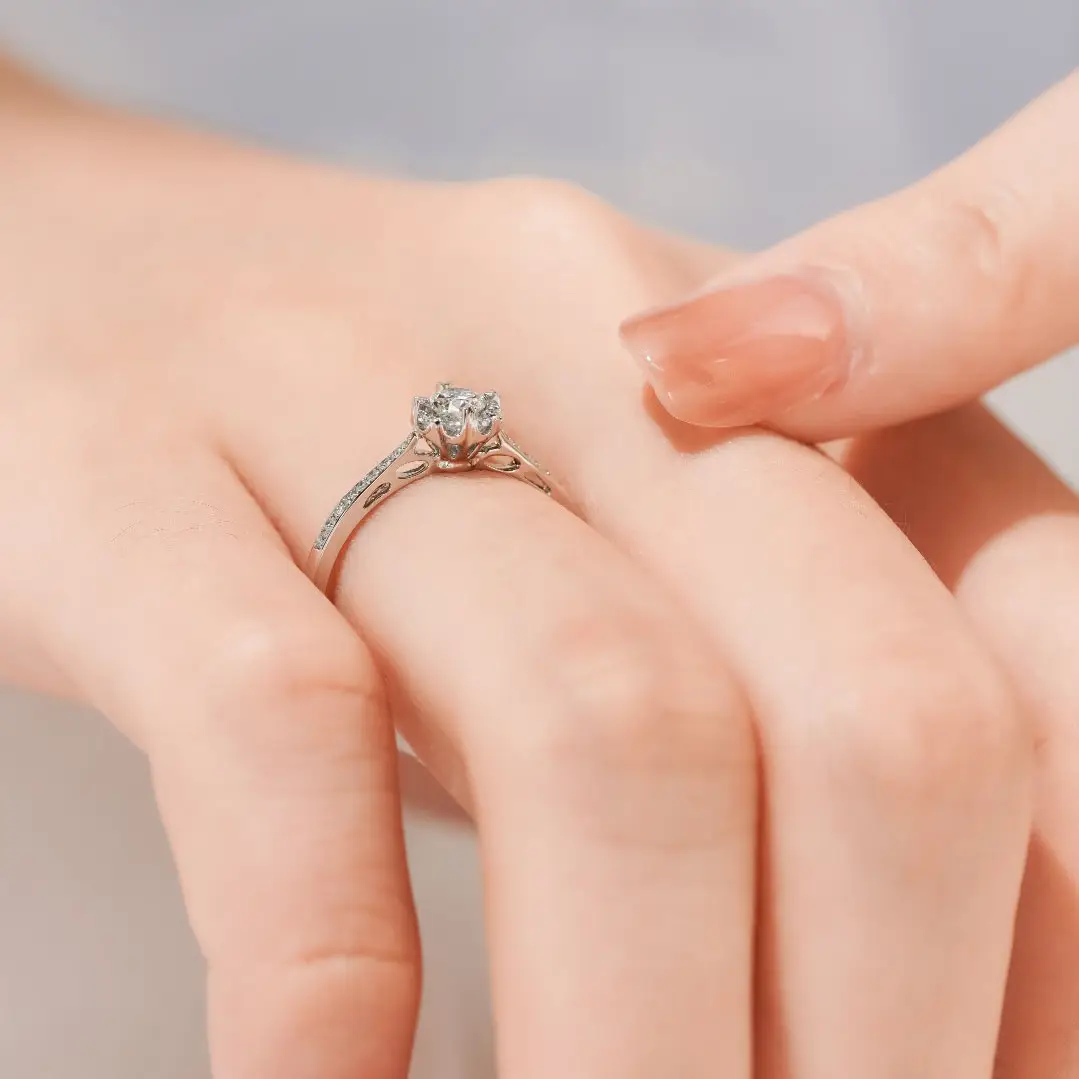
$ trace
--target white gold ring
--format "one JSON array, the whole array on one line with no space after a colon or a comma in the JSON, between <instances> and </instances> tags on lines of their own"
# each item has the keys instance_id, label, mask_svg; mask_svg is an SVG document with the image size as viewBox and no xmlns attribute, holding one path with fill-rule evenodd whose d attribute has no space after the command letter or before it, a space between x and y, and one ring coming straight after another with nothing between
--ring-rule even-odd
<instances>
[{"instance_id":1,"label":"white gold ring","mask_svg":"<svg viewBox=\"0 0 1079 1079\"><path fill-rule=\"evenodd\" d=\"M309 553L305 570L319 588L326 592L339 556L353 533L372 511L404 487L426 475L484 469L520 479L569 507L569 499L540 465L516 445L502 429L502 412L498 392L478 392L441 382L432 396L413 398L411 431L407 438L368 472L338 502L325 521Z\"/></svg>"}]
</instances>

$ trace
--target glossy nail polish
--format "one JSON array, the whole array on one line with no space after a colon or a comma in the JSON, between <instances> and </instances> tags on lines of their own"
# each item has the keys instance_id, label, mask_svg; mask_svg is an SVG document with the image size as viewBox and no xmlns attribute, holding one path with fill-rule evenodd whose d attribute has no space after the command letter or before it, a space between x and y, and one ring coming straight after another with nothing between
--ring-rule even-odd
<instances>
[{"instance_id":1,"label":"glossy nail polish","mask_svg":"<svg viewBox=\"0 0 1079 1079\"><path fill-rule=\"evenodd\" d=\"M842 303L830 284L814 276L782 275L707 291L675 305L648 312L624 322L620 332L627 349L642 365L661 402L672 415L687 422L718 427L751 424L772 418L803 402L816 398L845 379L849 360Z\"/></svg>"}]
</instances>

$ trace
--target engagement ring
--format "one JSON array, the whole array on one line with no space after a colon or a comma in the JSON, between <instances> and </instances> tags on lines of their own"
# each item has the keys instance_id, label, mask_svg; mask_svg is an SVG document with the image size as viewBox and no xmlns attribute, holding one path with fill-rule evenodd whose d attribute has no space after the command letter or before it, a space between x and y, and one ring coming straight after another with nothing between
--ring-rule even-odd
<instances>
[{"instance_id":1,"label":"engagement ring","mask_svg":"<svg viewBox=\"0 0 1079 1079\"><path fill-rule=\"evenodd\" d=\"M413 398L412 430L408 437L344 494L328 516L309 553L306 571L319 588L326 592L336 562L351 535L374 509L404 487L426 475L484 469L518 478L568 506L570 501L547 473L509 438L502 428L501 404L497 391L478 392L441 382L432 396Z\"/></svg>"}]
</instances>

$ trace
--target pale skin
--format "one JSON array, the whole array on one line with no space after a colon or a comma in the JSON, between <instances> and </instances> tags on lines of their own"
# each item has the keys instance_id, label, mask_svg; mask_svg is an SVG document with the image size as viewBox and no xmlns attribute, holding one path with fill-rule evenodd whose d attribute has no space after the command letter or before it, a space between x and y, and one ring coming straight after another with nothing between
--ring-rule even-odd
<instances>
[{"instance_id":1,"label":"pale skin","mask_svg":"<svg viewBox=\"0 0 1079 1079\"><path fill-rule=\"evenodd\" d=\"M1030 688L1076 687L1058 640L1077 533L1070 495L990 421L971 413L868 443L849 469L795 440L758 430L715 436L669 420L641 388L614 330L628 311L671 301L735 261L733 256L648 232L575 189L536 180L436 187L365 179L73 104L10 71L0 82L0 418L0 661L7 679L95 705L146 752L208 974L215 1079L404 1079L420 985L419 949L403 853L394 726L476 819L484 866L500 1069L506 1079L700 1077L985 1079L992 1071L1035 795ZM442 379L501 391L508 429L568 487L583 516L500 476L423 479L387 503L354 536L330 602L297 569L333 501L403 436L411 397ZM986 545L998 529L998 489L980 512L977 462L998 453L1020 496L1056 512ZM1021 1002L1006 1019L1005 1075L1064 1078L1042 1067ZM913 545L851 476L904 502ZM913 465L941 445L955 464L922 483ZM1020 938L1018 956L1036 952L1039 926Z\"/></svg>"},{"instance_id":2,"label":"pale skin","mask_svg":"<svg viewBox=\"0 0 1079 1079\"><path fill-rule=\"evenodd\" d=\"M984 408L966 401L1079 342L1079 71L1057 85L958 159L905 190L834 218L713 276L692 298L628 320L622 331L668 410L686 422L720 430L733 422L758 422L806 441L829 441L828 450L897 521L947 585L1015 687L1037 742L1037 813L1019 916L997 1064L999 1076L1064 1079L1079 1073L1079 686L1075 663L1079 638L1079 498ZM758 312L751 326L743 319L746 309Z\"/></svg>"}]
</instances>

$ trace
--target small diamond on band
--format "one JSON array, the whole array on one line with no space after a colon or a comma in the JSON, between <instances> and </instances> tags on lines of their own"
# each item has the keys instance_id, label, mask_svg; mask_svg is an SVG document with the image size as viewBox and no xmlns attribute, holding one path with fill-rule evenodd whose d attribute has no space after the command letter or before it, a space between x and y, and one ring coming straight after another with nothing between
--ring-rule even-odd
<instances>
[{"instance_id":1,"label":"small diamond on band","mask_svg":"<svg viewBox=\"0 0 1079 1079\"><path fill-rule=\"evenodd\" d=\"M429 397L419 396L412 400L412 431L392 452L381 460L336 503L321 528L308 555L306 571L320 589L328 590L335 563L353 531L365 520L368 514L401 489L424 475L480 469L518 479L554 498L573 511L573 505L544 469L503 432L501 399L496 391L479 392L442 382Z\"/></svg>"},{"instance_id":2,"label":"small diamond on band","mask_svg":"<svg viewBox=\"0 0 1079 1079\"><path fill-rule=\"evenodd\" d=\"M407 450L414 440L414 435L410 434L391 454L383 459L343 496L325 522L314 544L317 550L323 550L340 518L365 491Z\"/></svg>"}]
</instances>

